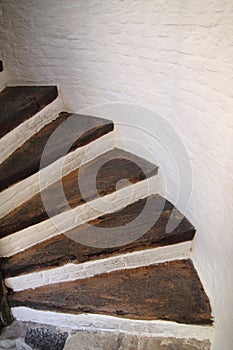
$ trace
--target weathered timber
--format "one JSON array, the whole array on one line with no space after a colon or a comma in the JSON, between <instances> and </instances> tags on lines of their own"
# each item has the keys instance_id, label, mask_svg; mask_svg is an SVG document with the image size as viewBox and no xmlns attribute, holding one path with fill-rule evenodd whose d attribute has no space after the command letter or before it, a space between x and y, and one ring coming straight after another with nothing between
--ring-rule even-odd
<instances>
[{"instance_id":1,"label":"weathered timber","mask_svg":"<svg viewBox=\"0 0 233 350\"><path fill-rule=\"evenodd\" d=\"M64 112L59 115L58 118L45 126L4 161L0 166L1 179L0 182L0 191L1 191L17 182L26 178L48 165L51 164L62 156L76 149L89 143L113 130L114 127L111 121L100 118L83 115L75 115ZM57 140L53 145L49 147L46 153L46 158L41 164L41 158L48 140L53 133L63 122L72 124L57 134ZM70 146L70 138L69 138L71 131L73 132L72 137L74 141Z\"/></svg>"},{"instance_id":2,"label":"weathered timber","mask_svg":"<svg viewBox=\"0 0 233 350\"><path fill-rule=\"evenodd\" d=\"M25 121L29 119L43 108L54 100L55 100L58 95L57 86L19 86L17 87L6 87L0 94L0 137L2 137Z\"/></svg>"},{"instance_id":3,"label":"weathered timber","mask_svg":"<svg viewBox=\"0 0 233 350\"><path fill-rule=\"evenodd\" d=\"M40 310L53 311L76 314L88 313L95 314L110 315L124 318L146 320L154 320L158 319L188 324L192 324L207 325L212 323L211 310L208 298L205 293L191 260L178 260L134 269L124 270L120 270L105 274L98 275L90 278L63 283L49 285L33 289L17 292L9 296L10 303L11 307L24 306Z\"/></svg>"},{"instance_id":4,"label":"weathered timber","mask_svg":"<svg viewBox=\"0 0 233 350\"><path fill-rule=\"evenodd\" d=\"M157 174L158 167L137 156L125 151L119 149L115 149L100 156L62 178L63 191L60 190L60 181L57 182L33 197L8 214L0 220L0 239L8 235L45 220L52 216L59 214L67 210L67 201L72 209L82 204L86 201L89 201L98 197L98 195L103 196L115 192L116 186L121 179L128 179L131 183L135 183ZM45 209L43 204L42 197L46 202L51 201L51 207ZM82 182L82 192L86 196L84 201L79 185L80 181ZM96 169L99 169L96 177L94 176ZM64 200L63 190L66 197Z\"/></svg>"},{"instance_id":5,"label":"weathered timber","mask_svg":"<svg viewBox=\"0 0 233 350\"><path fill-rule=\"evenodd\" d=\"M145 199L140 200L115 213L105 215L78 227L68 232L67 235L60 235L38 244L22 252L10 257L0 259L1 268L4 276L6 278L61 266L67 263L75 263L77 264L118 255L151 248L184 242L192 239L195 233L195 229L186 218L185 218L175 209L171 203L165 200L160 195L153 195ZM127 239L136 234L138 238L127 244L110 248L96 248L78 243L81 234L87 241L90 236L93 243L99 244L100 238L104 243L109 237L108 228L114 228L119 228L119 233L123 232ZM147 200L148 209L138 223L134 221L144 208ZM169 218L174 227L171 232L167 232L166 228ZM95 232L95 228L99 229L103 228L103 232L106 237L99 237L99 232ZM111 243L116 238L111 236ZM125 225L132 223L131 228ZM159 210L159 217L157 217Z\"/></svg>"}]
</instances>

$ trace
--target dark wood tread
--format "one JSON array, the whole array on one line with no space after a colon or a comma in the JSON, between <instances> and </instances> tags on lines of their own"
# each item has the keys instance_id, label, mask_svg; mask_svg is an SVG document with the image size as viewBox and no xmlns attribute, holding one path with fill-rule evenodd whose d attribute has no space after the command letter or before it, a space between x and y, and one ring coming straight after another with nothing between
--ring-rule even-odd
<instances>
[{"instance_id":1,"label":"dark wood tread","mask_svg":"<svg viewBox=\"0 0 233 350\"><path fill-rule=\"evenodd\" d=\"M144 250L156 247L179 243L191 240L194 236L195 230L191 223L178 212L171 203L165 200L160 195L153 195L145 199L140 200L115 213L104 215L95 220L89 222L90 227L86 224L80 226L68 232L67 235L60 235L38 244L30 248L11 257L0 259L1 270L5 278L43 270L61 266L68 263L73 263L77 264L110 257L135 251ZM96 248L78 243L76 237L85 237L88 241L88 237L96 236L96 242L98 247L98 233L92 232L94 227L103 228L103 233L106 237L105 242L110 238L112 243L115 238L108 234L107 228L119 227L119 234L123 232L127 239L136 233L138 237L130 243L112 248ZM140 223L136 223L126 230L126 225L136 219L145 207L146 200L147 200L148 210L142 217ZM169 218L175 226L174 230L169 233L166 232L166 228ZM153 221L158 211L160 212L159 218L155 223ZM151 222L150 226L147 230L147 224ZM101 237L103 243L105 238Z\"/></svg>"},{"instance_id":2,"label":"dark wood tread","mask_svg":"<svg viewBox=\"0 0 233 350\"><path fill-rule=\"evenodd\" d=\"M86 202L82 197L78 182L78 177L83 179L82 191L84 191L86 200L89 201L101 196L115 192L117 183L123 179L128 179L131 183L135 183L157 174L158 167L139 157L128 152L118 149L114 149L96 158L92 161L82 166L69 174L62 179L63 189L67 200L64 200L64 194L60 192L59 181L42 191L43 198L46 198L46 201L51 200L52 206L49 210L45 210L41 196L41 193L37 194L1 219L0 220L0 239L10 234L21 230L27 227L34 225L47 219L51 216L54 216L67 210L67 201L72 209ZM92 176L96 169L99 169L96 179ZM89 185L93 183L93 179L98 193Z\"/></svg>"},{"instance_id":3,"label":"dark wood tread","mask_svg":"<svg viewBox=\"0 0 233 350\"><path fill-rule=\"evenodd\" d=\"M6 87L0 94L0 137L2 137L9 132L18 126L23 122L29 119L42 109L47 105L57 98L58 94L57 87L55 86L18 86L16 87Z\"/></svg>"},{"instance_id":4,"label":"dark wood tread","mask_svg":"<svg viewBox=\"0 0 233 350\"><path fill-rule=\"evenodd\" d=\"M55 145L47 153L46 160L41 164L41 158L45 147L48 140L53 133L62 123L70 118L70 123L72 123L72 130L75 133L74 138L75 142L69 148L69 152L73 151L76 149L89 143L113 130L114 126L112 121L100 118L83 115L78 115L70 114L66 112L62 112L57 119L42 128L38 133L33 136L0 165L1 180L0 181L0 192L13 184L30 176L37 172L42 168L52 163L64 155L64 147L69 144L70 140L69 138L71 130L69 130L65 133L60 133L59 138Z\"/></svg>"},{"instance_id":5,"label":"dark wood tread","mask_svg":"<svg viewBox=\"0 0 233 350\"><path fill-rule=\"evenodd\" d=\"M105 274L98 275L90 278L68 282L49 285L33 289L12 293L9 298L11 307L23 306L35 309L75 314L80 314L84 313L108 315L124 318L144 320L155 320L157 319L171 321L186 324L209 325L212 323L211 310L208 298L205 293L191 260L178 260L165 263L132 269L126 270L120 270Z\"/></svg>"}]
</instances>

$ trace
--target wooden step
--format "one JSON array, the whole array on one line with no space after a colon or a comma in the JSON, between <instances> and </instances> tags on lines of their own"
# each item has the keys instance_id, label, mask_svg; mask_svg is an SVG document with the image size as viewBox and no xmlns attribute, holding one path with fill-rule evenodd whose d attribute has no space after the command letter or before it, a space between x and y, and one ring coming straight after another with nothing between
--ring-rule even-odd
<instances>
[{"instance_id":1,"label":"wooden step","mask_svg":"<svg viewBox=\"0 0 233 350\"><path fill-rule=\"evenodd\" d=\"M55 86L19 86L15 87L8 87L3 90L0 94L0 137L2 137L25 121L29 119L42 109L47 105L57 98L58 94L57 87Z\"/></svg>"},{"instance_id":2,"label":"wooden step","mask_svg":"<svg viewBox=\"0 0 233 350\"><path fill-rule=\"evenodd\" d=\"M137 156L119 149L115 149L100 156L62 178L63 190L66 197L65 201L63 195L60 191L59 182L57 182L46 189L42 191L42 196L47 199L51 199L54 205L50 210L49 215L45 209L42 201L41 194L36 195L4 217L0 221L0 238L6 237L12 233L22 230L25 228L47 220L50 216L54 216L67 210L67 201L72 209L85 203L80 190L78 182L78 177L82 179L83 184L82 189L85 193L85 199L89 201L101 196L112 193L116 191L116 184L123 179L128 179L131 183L135 183L157 174L158 167ZM96 169L99 169L96 179L96 186L98 193L90 185L93 181L93 174Z\"/></svg>"},{"instance_id":3,"label":"wooden step","mask_svg":"<svg viewBox=\"0 0 233 350\"><path fill-rule=\"evenodd\" d=\"M120 270L105 274L98 275L90 278L63 283L54 284L14 293L9 298L11 307L23 306L38 310L51 311L73 314L92 314L107 315L130 319L145 320L164 320L187 324L208 325L212 324L211 310L208 298L205 293L191 260L178 260L165 263L132 269L126 270Z\"/></svg>"},{"instance_id":4,"label":"wooden step","mask_svg":"<svg viewBox=\"0 0 233 350\"><path fill-rule=\"evenodd\" d=\"M64 151L64 147L70 143L69 134L65 133L59 134L59 142L56 143L56 149L52 148L47 153L46 162L40 164L42 155L47 142L50 137L57 128L65 121L72 120L73 129L78 131L75 135L75 141L69 149L70 152L91 142L113 130L114 127L112 121L107 120L100 118L83 115L75 115L64 112L60 114L58 118L42 128L38 133L34 135L0 165L1 180L0 181L0 191L3 190L17 182L30 176L37 172L42 168L51 164L62 156Z\"/></svg>"},{"instance_id":5,"label":"wooden step","mask_svg":"<svg viewBox=\"0 0 233 350\"><path fill-rule=\"evenodd\" d=\"M70 231L65 235L62 234L34 246L9 258L4 258L0 259L1 270L5 278L21 275L62 266L68 263L80 264L94 260L103 259L128 253L184 242L193 239L195 233L195 229L187 219L182 216L178 210L174 209L173 205L158 195L152 195L147 198L138 201L117 212L105 215L86 224L80 226ZM98 233L92 232L94 227L103 228L103 232L107 238L108 233L106 231L108 228L119 227L119 234L123 231L127 239L136 233L137 239L125 245L108 248L96 248L78 243L76 238L81 236L86 238L96 236L96 242L98 245ZM126 225L130 223L137 218L145 207L147 201L148 209L141 218L139 223L135 222L131 227L126 228ZM169 218L174 225L174 229L170 232L166 232L166 228ZM146 225L157 216L160 211L159 219L151 224L148 230ZM111 237L112 241L115 238Z\"/></svg>"}]
</instances>

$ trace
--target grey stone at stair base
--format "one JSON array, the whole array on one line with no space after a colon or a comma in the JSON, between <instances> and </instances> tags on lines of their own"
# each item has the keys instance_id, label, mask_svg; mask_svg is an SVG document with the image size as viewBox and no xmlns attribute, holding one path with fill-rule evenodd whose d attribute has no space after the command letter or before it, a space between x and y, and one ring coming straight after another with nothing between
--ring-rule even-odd
<instances>
[{"instance_id":1,"label":"grey stone at stair base","mask_svg":"<svg viewBox=\"0 0 233 350\"><path fill-rule=\"evenodd\" d=\"M52 326L44 325L40 324L15 321L12 325L6 328L0 336L0 350L62 350L60 349L69 350L210 350L210 345L209 341L204 341L170 338L161 338L137 336L118 332L102 332L79 330L74 330Z\"/></svg>"},{"instance_id":2,"label":"grey stone at stair base","mask_svg":"<svg viewBox=\"0 0 233 350\"><path fill-rule=\"evenodd\" d=\"M209 341L203 341L182 339L170 338L165 338L143 337L119 333L101 332L76 331L73 335L71 334L66 343L64 350L210 350L210 345Z\"/></svg>"},{"instance_id":3,"label":"grey stone at stair base","mask_svg":"<svg viewBox=\"0 0 233 350\"><path fill-rule=\"evenodd\" d=\"M18 338L24 338L26 334L27 327L27 323L26 322L14 321L10 326L6 327L0 336L0 341L3 340L14 340Z\"/></svg>"},{"instance_id":4,"label":"grey stone at stair base","mask_svg":"<svg viewBox=\"0 0 233 350\"><path fill-rule=\"evenodd\" d=\"M58 329L57 327L38 324L37 323L27 322L14 321L13 324L6 328L4 330L0 336L0 350L32 350L63 350L69 331L63 330Z\"/></svg>"},{"instance_id":5,"label":"grey stone at stair base","mask_svg":"<svg viewBox=\"0 0 233 350\"><path fill-rule=\"evenodd\" d=\"M68 334L67 332L55 332L48 328L46 327L42 327L44 328L34 328L28 329L25 337L25 342L34 349L41 350L62 350L64 347Z\"/></svg>"},{"instance_id":6,"label":"grey stone at stair base","mask_svg":"<svg viewBox=\"0 0 233 350\"><path fill-rule=\"evenodd\" d=\"M18 338L14 340L0 340L0 350L32 350L32 348L26 344L22 338Z\"/></svg>"},{"instance_id":7,"label":"grey stone at stair base","mask_svg":"<svg viewBox=\"0 0 233 350\"><path fill-rule=\"evenodd\" d=\"M27 324L22 322L14 321L13 324L5 328L3 332L0 336L0 350L31 350L31 347L26 344L25 345L24 339L26 332L26 330Z\"/></svg>"}]
</instances>

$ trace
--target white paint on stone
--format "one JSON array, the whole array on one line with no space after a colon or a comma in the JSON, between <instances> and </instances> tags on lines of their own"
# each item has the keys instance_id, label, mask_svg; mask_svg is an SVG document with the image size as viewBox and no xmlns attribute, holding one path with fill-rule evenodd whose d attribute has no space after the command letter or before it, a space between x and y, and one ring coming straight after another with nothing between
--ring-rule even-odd
<instances>
[{"instance_id":1,"label":"white paint on stone","mask_svg":"<svg viewBox=\"0 0 233 350\"><path fill-rule=\"evenodd\" d=\"M66 175L80 166L92 160L102 154L114 148L114 131L111 132L84 146L79 148L56 161L50 165L29 177L8 188L0 193L0 200L1 204L0 213L0 218L3 217L42 190L52 184L61 177L61 173L60 169L62 169L62 176Z\"/></svg>"},{"instance_id":2,"label":"white paint on stone","mask_svg":"<svg viewBox=\"0 0 233 350\"><path fill-rule=\"evenodd\" d=\"M49 219L0 239L0 256L11 256L32 246L38 243L48 239L98 217L106 213L110 213L121 209L130 204L151 194L156 194L158 190L157 183L157 179L156 175L150 178L120 189L111 194L96 199L72 209L57 215Z\"/></svg>"},{"instance_id":3,"label":"white paint on stone","mask_svg":"<svg viewBox=\"0 0 233 350\"><path fill-rule=\"evenodd\" d=\"M31 118L27 120L22 123L17 127L8 133L0 139L0 147L1 151L0 156L0 164L13 153L17 149L30 138L47 124L58 117L58 114L64 110L64 104L60 94L55 100L46 106L40 111Z\"/></svg>"},{"instance_id":4,"label":"white paint on stone","mask_svg":"<svg viewBox=\"0 0 233 350\"><path fill-rule=\"evenodd\" d=\"M57 268L53 268L23 275L5 279L6 286L16 291L26 290L27 289L33 289L45 285L63 282L73 281L79 279L84 279L103 273L107 273L118 270L134 268L156 264L174 260L186 259L190 258L190 256L192 245L192 241L186 242L168 246L154 248L141 251L137 251L103 259L88 262L79 264L67 264Z\"/></svg>"},{"instance_id":5,"label":"white paint on stone","mask_svg":"<svg viewBox=\"0 0 233 350\"><path fill-rule=\"evenodd\" d=\"M108 316L96 314L80 314L78 315L35 310L25 307L14 307L12 310L13 316L20 321L28 321L41 323L58 326L66 327L77 330L100 331L108 331L110 332L115 331L144 336L171 337L187 339L208 340L212 340L214 327L210 326L204 326L180 324L174 322L159 320L146 321L129 319L111 316Z\"/></svg>"}]
</instances>

